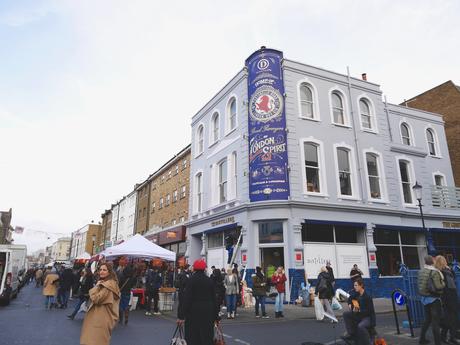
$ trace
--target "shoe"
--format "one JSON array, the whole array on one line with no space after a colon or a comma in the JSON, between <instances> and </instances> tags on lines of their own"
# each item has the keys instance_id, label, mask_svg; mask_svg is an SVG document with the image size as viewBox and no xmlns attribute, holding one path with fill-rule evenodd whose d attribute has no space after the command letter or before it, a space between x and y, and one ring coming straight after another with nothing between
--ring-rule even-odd
<instances>
[{"instance_id":1,"label":"shoe","mask_svg":"<svg viewBox=\"0 0 460 345\"><path fill-rule=\"evenodd\" d=\"M279 317L284 318L284 316L282 312L280 312L279 315Z\"/></svg>"},{"instance_id":2,"label":"shoe","mask_svg":"<svg viewBox=\"0 0 460 345\"><path fill-rule=\"evenodd\" d=\"M161 315L161 313L159 312L154 312L153 315Z\"/></svg>"},{"instance_id":3,"label":"shoe","mask_svg":"<svg viewBox=\"0 0 460 345\"><path fill-rule=\"evenodd\" d=\"M152 313L150 312L146 312L145 315L148 316L152 316Z\"/></svg>"},{"instance_id":4,"label":"shoe","mask_svg":"<svg viewBox=\"0 0 460 345\"><path fill-rule=\"evenodd\" d=\"M232 312L231 317L233 320L235 317L235 312Z\"/></svg>"},{"instance_id":5,"label":"shoe","mask_svg":"<svg viewBox=\"0 0 460 345\"><path fill-rule=\"evenodd\" d=\"M72 320L74 320L74 316L72 315L67 315L67 319Z\"/></svg>"},{"instance_id":6,"label":"shoe","mask_svg":"<svg viewBox=\"0 0 460 345\"><path fill-rule=\"evenodd\" d=\"M257 318L260 318L260 315L258 314L257 313L255 317Z\"/></svg>"},{"instance_id":7,"label":"shoe","mask_svg":"<svg viewBox=\"0 0 460 345\"><path fill-rule=\"evenodd\" d=\"M420 345L425 345L430 343L430 341L426 339L420 339L419 342Z\"/></svg>"},{"instance_id":8,"label":"shoe","mask_svg":"<svg viewBox=\"0 0 460 345\"><path fill-rule=\"evenodd\" d=\"M275 318L279 318L280 316L279 317L279 312L275 312Z\"/></svg>"},{"instance_id":9,"label":"shoe","mask_svg":"<svg viewBox=\"0 0 460 345\"><path fill-rule=\"evenodd\" d=\"M269 316L267 315L263 315L262 318L265 319L269 319Z\"/></svg>"},{"instance_id":10,"label":"shoe","mask_svg":"<svg viewBox=\"0 0 460 345\"><path fill-rule=\"evenodd\" d=\"M231 318L231 314L229 313L227 313L227 319L230 319Z\"/></svg>"}]
</instances>

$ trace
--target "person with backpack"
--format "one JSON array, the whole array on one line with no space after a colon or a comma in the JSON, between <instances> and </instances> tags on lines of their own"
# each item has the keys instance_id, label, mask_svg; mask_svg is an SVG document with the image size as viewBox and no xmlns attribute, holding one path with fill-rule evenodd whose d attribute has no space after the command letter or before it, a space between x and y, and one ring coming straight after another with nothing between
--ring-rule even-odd
<instances>
[{"instance_id":1,"label":"person with backpack","mask_svg":"<svg viewBox=\"0 0 460 345\"><path fill-rule=\"evenodd\" d=\"M145 315L150 316L152 315L151 310L151 303L153 298L154 306L154 310L153 315L160 315L158 306L159 298L159 290L162 284L162 279L161 274L158 269L158 267L153 267L153 269L148 269L146 275L146 282L147 302Z\"/></svg>"},{"instance_id":2,"label":"person with backpack","mask_svg":"<svg viewBox=\"0 0 460 345\"><path fill-rule=\"evenodd\" d=\"M425 319L421 329L419 344L428 344L429 342L426 337L426 332L431 324L435 345L441 345L440 325L441 317L441 298L444 287L445 289L444 277L441 271L434 267L434 261L432 256L426 256L424 259L425 264L418 274L418 290L421 297L421 301L424 306L425 315Z\"/></svg>"},{"instance_id":3,"label":"person with backpack","mask_svg":"<svg viewBox=\"0 0 460 345\"><path fill-rule=\"evenodd\" d=\"M333 284L332 278L326 267L323 266L319 275L318 278L314 294L318 296L325 311L328 314L335 317L335 315L330 303L331 300L334 295Z\"/></svg>"}]
</instances>

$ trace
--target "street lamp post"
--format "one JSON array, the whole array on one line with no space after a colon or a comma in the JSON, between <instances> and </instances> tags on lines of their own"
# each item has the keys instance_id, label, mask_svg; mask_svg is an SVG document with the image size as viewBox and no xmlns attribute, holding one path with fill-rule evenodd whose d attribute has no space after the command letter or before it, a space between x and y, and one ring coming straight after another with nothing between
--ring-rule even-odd
<instances>
[{"instance_id":1,"label":"street lamp post","mask_svg":"<svg viewBox=\"0 0 460 345\"><path fill-rule=\"evenodd\" d=\"M426 229L423 211L422 198L422 191L423 187L416 181L415 185L412 188L415 194L417 199L421 217L423 230L424 231L427 250L429 255L434 255L436 254L436 250L433 244L432 236L430 231L427 227Z\"/></svg>"}]
</instances>

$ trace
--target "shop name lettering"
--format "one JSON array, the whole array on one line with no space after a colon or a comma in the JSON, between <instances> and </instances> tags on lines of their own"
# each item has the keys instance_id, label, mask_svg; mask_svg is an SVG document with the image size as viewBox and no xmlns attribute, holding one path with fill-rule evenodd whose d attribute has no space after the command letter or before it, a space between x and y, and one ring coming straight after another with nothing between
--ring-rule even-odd
<instances>
[{"instance_id":1,"label":"shop name lettering","mask_svg":"<svg viewBox=\"0 0 460 345\"><path fill-rule=\"evenodd\" d=\"M271 126L267 124L259 128L254 128L251 130L251 134L256 134L264 132L273 132L273 134L276 134L277 132L281 132L286 130L282 127L269 127Z\"/></svg>"},{"instance_id":2,"label":"shop name lettering","mask_svg":"<svg viewBox=\"0 0 460 345\"><path fill-rule=\"evenodd\" d=\"M229 223L234 223L234 217L230 217L226 218L212 222L211 221L211 226L213 227L219 225Z\"/></svg>"},{"instance_id":3,"label":"shop name lettering","mask_svg":"<svg viewBox=\"0 0 460 345\"><path fill-rule=\"evenodd\" d=\"M329 261L331 260L329 259L318 257L314 258L305 258L306 263L311 264L326 264L328 260Z\"/></svg>"},{"instance_id":4,"label":"shop name lettering","mask_svg":"<svg viewBox=\"0 0 460 345\"><path fill-rule=\"evenodd\" d=\"M286 150L286 143L280 143L280 141L284 141L282 137L278 137L276 140L275 137L270 137L260 140L256 141L253 143L251 145L250 151L251 155L252 155L256 154L260 149L264 154L269 153L274 153L285 152Z\"/></svg>"}]
</instances>

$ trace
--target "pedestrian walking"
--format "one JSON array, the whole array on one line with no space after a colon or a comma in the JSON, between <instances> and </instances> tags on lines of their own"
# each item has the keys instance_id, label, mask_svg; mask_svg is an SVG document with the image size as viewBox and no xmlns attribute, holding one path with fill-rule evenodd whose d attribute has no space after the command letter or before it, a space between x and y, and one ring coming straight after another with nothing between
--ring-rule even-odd
<instances>
[{"instance_id":1,"label":"pedestrian walking","mask_svg":"<svg viewBox=\"0 0 460 345\"><path fill-rule=\"evenodd\" d=\"M58 285L59 277L54 268L46 275L46 277L43 286L43 294L45 297L45 305L46 309L50 309L54 306L56 306L55 299L58 289Z\"/></svg>"},{"instance_id":2,"label":"pedestrian walking","mask_svg":"<svg viewBox=\"0 0 460 345\"><path fill-rule=\"evenodd\" d=\"M64 267L64 269L60 275L59 280L58 299L60 306L61 310L67 308L68 302L70 295L70 291L72 286L74 282L74 276L71 267Z\"/></svg>"},{"instance_id":3,"label":"pedestrian walking","mask_svg":"<svg viewBox=\"0 0 460 345\"><path fill-rule=\"evenodd\" d=\"M458 305L457 298L457 289L455 281L455 276L454 274L448 265L445 257L440 255L435 258L434 267L441 271L444 277L445 286L441 298L443 314L441 321L441 340L445 343L457 345L459 344L456 339L456 329ZM449 331L449 340L447 340L447 334Z\"/></svg>"},{"instance_id":4,"label":"pedestrian walking","mask_svg":"<svg viewBox=\"0 0 460 345\"><path fill-rule=\"evenodd\" d=\"M427 255L424 259L425 263L424 268L421 269L418 274L418 289L421 296L421 301L424 306L425 315L425 319L421 329L419 344L428 344L429 342L426 337L426 333L431 324L431 326L435 345L441 345L440 327L441 313L441 296L445 286L443 274L438 269L433 266L434 262L433 257Z\"/></svg>"},{"instance_id":5,"label":"pedestrian walking","mask_svg":"<svg viewBox=\"0 0 460 345\"><path fill-rule=\"evenodd\" d=\"M334 294L332 283L332 278L329 273L326 267L323 266L318 276L317 283L315 289L315 295L317 295L326 313L334 317L335 319L335 314L331 306L330 302Z\"/></svg>"},{"instance_id":6,"label":"pedestrian walking","mask_svg":"<svg viewBox=\"0 0 460 345\"><path fill-rule=\"evenodd\" d=\"M256 266L256 273L252 275L253 291L253 295L255 298L255 314L256 318L260 318L259 311L259 306L262 313L262 318L270 318L266 313L265 304L265 300L267 291L266 286L266 278L262 271L262 267Z\"/></svg>"},{"instance_id":7,"label":"pedestrian walking","mask_svg":"<svg viewBox=\"0 0 460 345\"><path fill-rule=\"evenodd\" d=\"M120 266L118 271L117 271L120 294L119 309L119 323L123 323L126 325L128 324L129 316L129 304L131 296L131 290L136 283L136 279L134 274L134 270L131 264L124 266Z\"/></svg>"},{"instance_id":8,"label":"pedestrian walking","mask_svg":"<svg viewBox=\"0 0 460 345\"><path fill-rule=\"evenodd\" d=\"M225 298L225 291L226 291L224 283L224 278L223 278L220 270L218 269L214 269L212 274L210 278L213 282L216 296L216 302L219 312Z\"/></svg>"},{"instance_id":9,"label":"pedestrian walking","mask_svg":"<svg viewBox=\"0 0 460 345\"><path fill-rule=\"evenodd\" d=\"M357 345L371 345L371 339L369 331L372 328L376 327L376 316L373 301L370 295L369 296L365 290L363 279L357 278L354 283L354 290L351 294L348 300L348 303L350 310L343 313L343 317L345 325L347 331L347 335L342 337L347 343L350 340L354 339Z\"/></svg>"},{"instance_id":10,"label":"pedestrian walking","mask_svg":"<svg viewBox=\"0 0 460 345\"><path fill-rule=\"evenodd\" d=\"M328 260L326 263L326 268L328 273L329 273L331 284L333 288L334 291L335 284L335 278L332 266L331 267L331 262ZM335 294L335 291L334 292Z\"/></svg>"},{"instance_id":11,"label":"pedestrian walking","mask_svg":"<svg viewBox=\"0 0 460 345\"><path fill-rule=\"evenodd\" d=\"M109 345L111 337L112 331L119 317L119 311L120 293L116 274L111 265L105 263L100 265L98 272L99 274L99 279L95 287L89 290L89 299L90 303L83 322L80 339L80 345Z\"/></svg>"},{"instance_id":12,"label":"pedestrian walking","mask_svg":"<svg viewBox=\"0 0 460 345\"><path fill-rule=\"evenodd\" d=\"M83 304L83 303L87 303L89 298L89 290L93 288L94 284L93 277L93 275L90 268L87 268L83 270L83 274L79 283L79 285L80 285L78 289L79 299L74 308L74 310L71 314L67 316L67 318L73 320Z\"/></svg>"},{"instance_id":13,"label":"pedestrian walking","mask_svg":"<svg viewBox=\"0 0 460 345\"><path fill-rule=\"evenodd\" d=\"M214 325L219 323L218 309L216 304L214 284L210 278L205 275L206 263L204 260L196 260L193 265L194 274L187 280L185 294L181 304L178 309L178 325L183 325L185 322L185 339L188 345L214 345Z\"/></svg>"},{"instance_id":14,"label":"pedestrian walking","mask_svg":"<svg viewBox=\"0 0 460 345\"><path fill-rule=\"evenodd\" d=\"M230 268L227 270L227 274L224 281L226 299L227 311L227 319L235 319L236 310L237 296L239 293L239 286L238 277L236 273Z\"/></svg>"},{"instance_id":15,"label":"pedestrian walking","mask_svg":"<svg viewBox=\"0 0 460 345\"><path fill-rule=\"evenodd\" d=\"M35 276L36 288L43 285L43 270L39 268L35 273Z\"/></svg>"},{"instance_id":16,"label":"pedestrian walking","mask_svg":"<svg viewBox=\"0 0 460 345\"><path fill-rule=\"evenodd\" d=\"M159 302L159 289L161 288L162 280L161 274L158 269L158 267L154 267L147 270L146 275L146 282L147 302L145 315L150 316L152 315L151 310L152 298L154 303L154 310L153 315L160 315L158 304Z\"/></svg>"},{"instance_id":17,"label":"pedestrian walking","mask_svg":"<svg viewBox=\"0 0 460 345\"><path fill-rule=\"evenodd\" d=\"M190 266L187 263L182 270L180 272L177 277L175 282L175 286L178 290L178 318L179 320L179 315L184 315L183 311L179 309L184 307L185 303L184 304L185 292L186 286L188 281L191 276Z\"/></svg>"},{"instance_id":18,"label":"pedestrian walking","mask_svg":"<svg viewBox=\"0 0 460 345\"><path fill-rule=\"evenodd\" d=\"M353 283L358 279L362 279L363 273L360 269L359 269L357 264L354 264L350 272L350 279L351 279ZM354 287L354 284L353 285Z\"/></svg>"},{"instance_id":19,"label":"pedestrian walking","mask_svg":"<svg viewBox=\"0 0 460 345\"><path fill-rule=\"evenodd\" d=\"M285 291L285 283L287 280L284 270L285 269L281 266L277 268L277 269L273 274L271 281L272 283L275 287L277 291L277 295L275 299L275 318L284 317L283 312L283 306Z\"/></svg>"}]
</instances>

